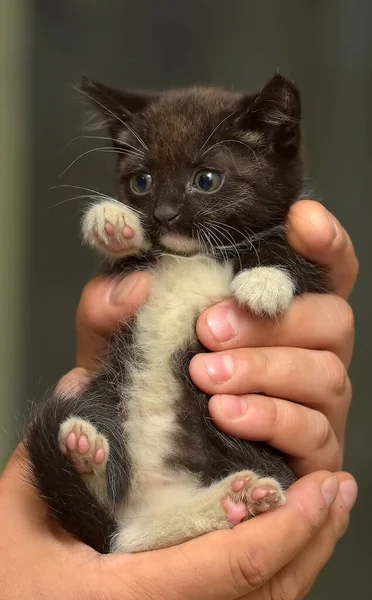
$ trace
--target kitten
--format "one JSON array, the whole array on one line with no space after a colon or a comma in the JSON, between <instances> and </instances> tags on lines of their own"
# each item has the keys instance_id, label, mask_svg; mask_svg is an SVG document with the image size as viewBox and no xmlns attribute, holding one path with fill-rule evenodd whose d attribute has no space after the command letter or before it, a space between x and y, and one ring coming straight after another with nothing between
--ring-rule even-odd
<instances>
[{"instance_id":1,"label":"kitten","mask_svg":"<svg viewBox=\"0 0 372 600\"><path fill-rule=\"evenodd\" d=\"M303 171L300 148L300 96L294 85L277 73L258 94L245 95L216 88L193 88L148 95L116 91L84 78L80 90L92 101L105 124L117 154L117 200L107 198L91 206L83 216L83 238L106 258L106 272L120 277L135 269L149 269L154 274L148 303L112 337L103 369L80 396L60 398L55 392L40 406L31 423L26 441L35 485L61 526L100 552L136 552L173 545L213 530L226 528L285 502L285 490L296 478L281 455L266 444L239 440L217 430L208 413L208 396L196 388L187 371L192 356L206 351L195 335L195 320L205 308L231 296L255 314L275 318L288 309L295 294L328 291L326 272L297 255L287 245L284 225L291 205L302 195Z\"/></svg>"}]
</instances>

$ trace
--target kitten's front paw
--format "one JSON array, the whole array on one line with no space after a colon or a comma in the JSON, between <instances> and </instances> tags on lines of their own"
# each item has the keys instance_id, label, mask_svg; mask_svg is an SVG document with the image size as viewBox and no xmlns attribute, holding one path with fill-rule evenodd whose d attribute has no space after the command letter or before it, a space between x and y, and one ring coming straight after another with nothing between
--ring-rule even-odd
<instances>
[{"instance_id":1,"label":"kitten's front paw","mask_svg":"<svg viewBox=\"0 0 372 600\"><path fill-rule=\"evenodd\" d=\"M228 489L226 495L222 500L222 505L230 525L235 526L241 522L268 510L272 508L279 507L285 503L285 496L278 482L272 478L261 478L251 471L236 474L228 478Z\"/></svg>"},{"instance_id":2,"label":"kitten's front paw","mask_svg":"<svg viewBox=\"0 0 372 600\"><path fill-rule=\"evenodd\" d=\"M82 226L83 237L86 242L105 253L118 258L139 253L141 250L145 250L149 248L149 244L145 241L145 237L142 226L139 219L136 214L127 207L119 202L113 201L105 201L94 205L88 210L84 216Z\"/></svg>"},{"instance_id":3,"label":"kitten's front paw","mask_svg":"<svg viewBox=\"0 0 372 600\"><path fill-rule=\"evenodd\" d=\"M287 311L292 301L295 291L295 286L293 281L285 270L275 267L255 267L238 273L231 283L231 290L235 298L242 307L249 308L254 314L261 315L266 315L273 317L279 313L283 313Z\"/></svg>"},{"instance_id":4,"label":"kitten's front paw","mask_svg":"<svg viewBox=\"0 0 372 600\"><path fill-rule=\"evenodd\" d=\"M69 459L74 464L75 470L81 474L89 474L93 473L97 475L101 474L104 470L106 465L109 453L109 445L106 437L98 433L95 427L88 421L78 418L71 417L61 424L59 432L59 445L61 450Z\"/></svg>"}]
</instances>

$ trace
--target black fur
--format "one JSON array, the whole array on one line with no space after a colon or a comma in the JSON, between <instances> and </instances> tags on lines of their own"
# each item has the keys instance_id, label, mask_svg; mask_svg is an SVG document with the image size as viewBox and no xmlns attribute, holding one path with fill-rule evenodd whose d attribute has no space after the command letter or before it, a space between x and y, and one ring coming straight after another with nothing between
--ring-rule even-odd
<instances>
[{"instance_id":1,"label":"black fur","mask_svg":"<svg viewBox=\"0 0 372 600\"><path fill-rule=\"evenodd\" d=\"M97 106L106 123L118 152L118 199L141 211L143 226L155 249L139 258L124 259L105 266L105 272L119 277L132 270L152 268L162 251L160 240L165 229L154 218L155 209L177 208L178 215L172 231L200 239L208 253L221 262L228 258L233 262L234 272L260 265L280 266L289 273L296 285L296 293L328 291L329 287L326 271L293 253L286 242L285 223L290 207L301 194L303 175L300 147L300 123L301 109L299 95L292 83L277 75L256 95L241 95L213 88L174 91L148 96L123 93L84 79L81 89ZM116 526L112 511L117 503L125 501L130 481L130 461L121 431L126 409L125 388L127 381L127 364L142 360L132 341L135 319L114 335L103 370L80 397L63 399L52 396L39 408L29 428L26 444L32 467L34 483L56 517L64 528L100 552L108 552ZM276 477L285 489L296 479L281 454L265 444L239 441L217 430L208 413L208 396L200 392L191 381L188 371L189 362L194 355L207 350L196 340L192 347L173 356L174 371L181 384L183 393L175 408L178 418L177 451L166 459L170 467L198 473L206 485L241 469L252 469L262 474ZM61 423L72 414L91 421L110 441L110 455L107 467L107 494L111 511L100 504L58 448L58 431ZM213 195L199 193L189 184L196 168L213 168L224 173L224 185ZM134 196L130 186L131 177L139 168L151 170L154 181L153 190L144 196ZM129 150L134 147L143 154L140 158ZM146 151L138 138L146 141ZM213 223L225 228L213 229Z\"/></svg>"}]
</instances>

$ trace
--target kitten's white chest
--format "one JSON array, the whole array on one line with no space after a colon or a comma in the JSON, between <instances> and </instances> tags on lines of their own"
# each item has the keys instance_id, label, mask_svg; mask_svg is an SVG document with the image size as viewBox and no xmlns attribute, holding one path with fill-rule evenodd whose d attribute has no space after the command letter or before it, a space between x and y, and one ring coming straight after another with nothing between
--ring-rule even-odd
<instances>
[{"instance_id":1,"label":"kitten's white chest","mask_svg":"<svg viewBox=\"0 0 372 600\"><path fill-rule=\"evenodd\" d=\"M230 295L229 288L232 277L231 265L221 265L204 257L179 257L167 255L162 258L155 271L152 291L148 302L138 315L135 336L135 342L140 358L140 364L132 365L130 372L130 384L124 395L129 396L127 417L124 424L124 430L132 467L132 491L130 500L126 512L132 513L135 505L138 510L139 498L142 503L149 494L144 494L144 490L151 487L156 489L170 483L183 486L183 481L190 476L181 473L176 475L167 468L163 459L172 449L172 442L177 425L175 418L175 404L181 392L178 382L172 370L171 360L174 353L185 348L195 337L194 327L196 316L207 307Z\"/></svg>"}]
</instances>

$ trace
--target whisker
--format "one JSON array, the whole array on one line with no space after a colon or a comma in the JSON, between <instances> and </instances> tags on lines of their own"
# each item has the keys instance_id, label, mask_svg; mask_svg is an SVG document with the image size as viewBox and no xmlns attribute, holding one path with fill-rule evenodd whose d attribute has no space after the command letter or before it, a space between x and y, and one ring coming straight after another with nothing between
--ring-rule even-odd
<instances>
[{"instance_id":1,"label":"whisker","mask_svg":"<svg viewBox=\"0 0 372 600\"><path fill-rule=\"evenodd\" d=\"M200 153L212 137L217 130L223 125L223 123L236 113L236 110L230 113L230 114L220 121L220 123L216 126L200 148ZM204 152L202 155L203 156Z\"/></svg>"},{"instance_id":2,"label":"whisker","mask_svg":"<svg viewBox=\"0 0 372 600\"><path fill-rule=\"evenodd\" d=\"M122 154L127 155L131 155L135 156L139 158L143 158L141 156L136 153L129 150L124 152L118 149L115 149L111 147L101 147L97 148L93 148L86 151L81 154L71 162L65 170L61 173L59 177L61 177L80 159L86 155L87 155L94 152L100 151L108 153Z\"/></svg>"},{"instance_id":3,"label":"whisker","mask_svg":"<svg viewBox=\"0 0 372 600\"><path fill-rule=\"evenodd\" d=\"M53 206L58 206L58 205L73 199L84 197L91 198L92 200L97 199L98 201L103 200L107 200L121 205L123 204L129 208L130 210L143 216L146 215L142 211L124 203L119 200L100 191L85 187L67 184L63 184L56 186L51 186L48 191L61 188L68 188L91 192L91 195L86 195L76 196L73 198L69 198Z\"/></svg>"},{"instance_id":4,"label":"whisker","mask_svg":"<svg viewBox=\"0 0 372 600\"><path fill-rule=\"evenodd\" d=\"M105 110L107 114L109 114L117 120L132 133L139 143L148 151L149 149L145 143L142 139L134 130L134 129L121 119L112 111L107 107L91 96L86 92L78 88L74 88L78 91L87 97L98 105Z\"/></svg>"},{"instance_id":5,"label":"whisker","mask_svg":"<svg viewBox=\"0 0 372 600\"><path fill-rule=\"evenodd\" d=\"M256 249L252 243L251 238L250 240L249 236L245 235L244 231L239 230L236 228L228 224L219 222L211 221L212 224L222 225L224 227L230 228L238 233L246 240L248 244L255 253L257 257L258 262L260 265L260 261L259 256ZM249 228L244 228L247 229Z\"/></svg>"},{"instance_id":6,"label":"whisker","mask_svg":"<svg viewBox=\"0 0 372 600\"><path fill-rule=\"evenodd\" d=\"M140 149L126 142L114 138L102 136L96 136L80 135L73 138L72 139L63 150L62 152L65 152L70 145L74 142L80 139L86 139L111 141L111 142L120 144L126 147L129 147L143 156L146 154Z\"/></svg>"},{"instance_id":7,"label":"whisker","mask_svg":"<svg viewBox=\"0 0 372 600\"><path fill-rule=\"evenodd\" d=\"M231 244L231 245L227 247L232 249L236 251L235 252L239 260L240 266L240 270L242 270L242 265L241 258L239 253L238 246L240 244L237 244L232 235L221 226L215 225L209 225L209 227L220 232L220 234L224 236Z\"/></svg>"}]
</instances>

